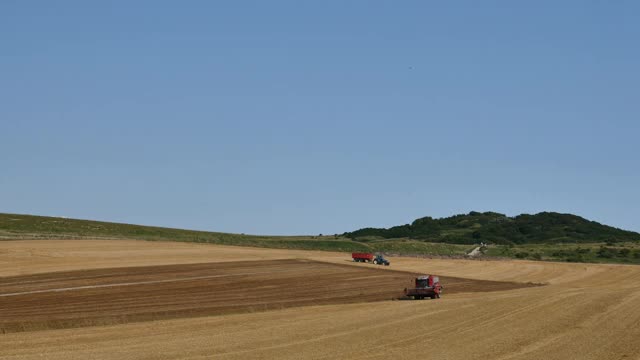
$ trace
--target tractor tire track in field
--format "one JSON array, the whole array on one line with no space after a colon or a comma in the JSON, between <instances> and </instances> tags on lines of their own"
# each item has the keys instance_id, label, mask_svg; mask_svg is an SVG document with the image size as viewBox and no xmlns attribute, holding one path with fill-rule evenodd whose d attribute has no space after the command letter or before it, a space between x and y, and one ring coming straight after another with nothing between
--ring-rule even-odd
<instances>
[{"instance_id":1,"label":"tractor tire track in field","mask_svg":"<svg viewBox=\"0 0 640 360\"><path fill-rule=\"evenodd\" d=\"M64 272L0 278L0 333L135 322L162 319L261 311L311 305L339 304L383 301L400 297L404 288L411 285L415 273L385 270L374 267L361 267L304 260L286 259L287 260L253 261L157 266ZM446 294L465 292L508 290L530 286L526 284L441 277L446 286Z\"/></svg>"}]
</instances>

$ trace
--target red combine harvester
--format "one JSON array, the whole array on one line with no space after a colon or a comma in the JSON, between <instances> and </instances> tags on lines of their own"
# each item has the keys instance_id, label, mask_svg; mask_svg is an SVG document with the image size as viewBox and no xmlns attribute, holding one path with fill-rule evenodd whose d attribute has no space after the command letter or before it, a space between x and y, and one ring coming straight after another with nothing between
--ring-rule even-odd
<instances>
[{"instance_id":1,"label":"red combine harvester","mask_svg":"<svg viewBox=\"0 0 640 360\"><path fill-rule=\"evenodd\" d=\"M352 258L354 262L369 262L374 264L381 265L389 266L390 262L387 260L381 255L375 255L371 253L352 253Z\"/></svg>"},{"instance_id":2,"label":"red combine harvester","mask_svg":"<svg viewBox=\"0 0 640 360\"><path fill-rule=\"evenodd\" d=\"M413 297L413 299L418 300L424 299L426 297L433 299L440 298L441 296L443 287L440 283L438 276L430 275L423 275L425 276L420 276L415 279L415 288L405 288L405 295L409 297Z\"/></svg>"}]
</instances>

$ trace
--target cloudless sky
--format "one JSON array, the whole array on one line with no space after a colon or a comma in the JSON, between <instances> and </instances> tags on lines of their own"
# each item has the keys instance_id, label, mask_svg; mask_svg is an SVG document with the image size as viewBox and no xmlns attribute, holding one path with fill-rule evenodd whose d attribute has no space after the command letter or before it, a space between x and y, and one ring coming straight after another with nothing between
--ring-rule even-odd
<instances>
[{"instance_id":1,"label":"cloudless sky","mask_svg":"<svg viewBox=\"0 0 640 360\"><path fill-rule=\"evenodd\" d=\"M0 1L0 212L37 214L218 231L261 234L333 234L368 226L382 227L403 224L425 215L439 217L472 211L495 211L513 215L543 211L570 212L617 227L640 231L640 3L636 1L278 1L7 1Z\"/></svg>"}]
</instances>

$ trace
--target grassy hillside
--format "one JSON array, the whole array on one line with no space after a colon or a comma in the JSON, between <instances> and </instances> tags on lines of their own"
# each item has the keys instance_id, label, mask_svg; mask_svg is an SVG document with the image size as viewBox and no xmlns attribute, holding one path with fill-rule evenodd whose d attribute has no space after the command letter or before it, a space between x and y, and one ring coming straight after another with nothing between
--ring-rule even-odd
<instances>
[{"instance_id":1,"label":"grassy hillside","mask_svg":"<svg viewBox=\"0 0 640 360\"><path fill-rule=\"evenodd\" d=\"M514 246L512 245L497 245L486 248L485 255L491 257L503 257L520 259L577 262L602 263L640 264L640 242L620 242L610 243L570 244L565 243L559 244L527 244Z\"/></svg>"},{"instance_id":2,"label":"grassy hillside","mask_svg":"<svg viewBox=\"0 0 640 360\"><path fill-rule=\"evenodd\" d=\"M380 228L365 228L342 235L357 241L366 241L373 238L387 239L392 238L407 238L431 242L436 242L461 244L488 243L509 245L520 244L538 244L619 242L640 241L640 234L615 228L591 221L575 215L550 212L544 212L533 215L524 214L512 217L492 212L472 212L466 214L437 219L429 217L420 218L409 224L392 227L388 229Z\"/></svg>"},{"instance_id":3,"label":"grassy hillside","mask_svg":"<svg viewBox=\"0 0 640 360\"><path fill-rule=\"evenodd\" d=\"M351 252L376 252L402 255L463 256L473 249L481 241L488 242L486 234L496 234L500 232L491 229L505 222L519 224L523 222L494 213L472 213L439 220L427 218L419 219L410 225L387 229L364 229L341 236L336 235L318 236L261 236L188 230L52 217L9 214L0 214L0 240L37 239L132 239L155 241L176 241L270 248ZM514 234L508 234L506 238L484 249L484 257L501 257L521 259L581 262L630 263L640 264L640 239L632 233L606 227L615 231L590 238L601 240L589 242L578 236L579 241L568 242L575 237L565 235L576 229L571 224L583 224L587 220L571 216L568 224L562 225L563 236L556 234L545 242L515 244L509 241ZM546 228L537 235L558 232L561 224L557 222L551 226L548 219L542 222ZM412 236L384 237L390 234L401 235L408 226ZM602 224L590 223L587 228L594 227L601 230ZM432 222L439 222L438 232L433 232ZM480 239L474 232L482 230L485 225L490 230L480 232ZM426 223L431 229L421 229ZM615 237L620 231L623 236ZM457 241L463 244L449 243ZM522 239L515 235L516 240Z\"/></svg>"},{"instance_id":4,"label":"grassy hillside","mask_svg":"<svg viewBox=\"0 0 640 360\"><path fill-rule=\"evenodd\" d=\"M399 240L387 239L365 242L357 242L347 238L334 235L326 236L260 236L176 229L106 222L39 216L8 214L0 214L0 240L31 239L81 239L85 238L126 239L135 239L157 241L173 241L207 243L227 245L290 249L321 250L350 252L354 251L425 255L463 255L471 249L467 245L433 244L407 239Z\"/></svg>"}]
</instances>

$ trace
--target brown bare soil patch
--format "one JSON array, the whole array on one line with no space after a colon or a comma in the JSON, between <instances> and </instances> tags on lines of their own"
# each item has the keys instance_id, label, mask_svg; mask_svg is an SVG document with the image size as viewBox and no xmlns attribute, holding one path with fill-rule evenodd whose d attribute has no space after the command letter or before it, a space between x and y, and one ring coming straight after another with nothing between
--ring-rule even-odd
<instances>
[{"instance_id":1,"label":"brown bare soil patch","mask_svg":"<svg viewBox=\"0 0 640 360\"><path fill-rule=\"evenodd\" d=\"M82 270L0 278L0 329L2 333L100 325L197 316L252 312L301 306L371 302L400 298L404 288L410 286L413 278L416 274L372 267L363 267L296 259L250 261ZM470 292L509 290L529 286L525 284L446 277L441 278L446 287L446 294Z\"/></svg>"}]
</instances>

